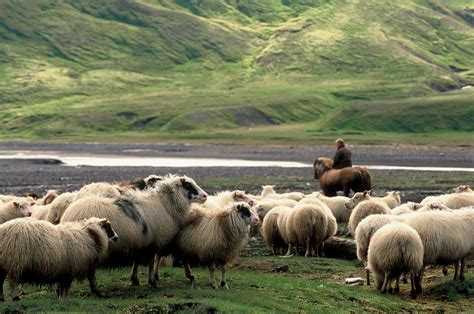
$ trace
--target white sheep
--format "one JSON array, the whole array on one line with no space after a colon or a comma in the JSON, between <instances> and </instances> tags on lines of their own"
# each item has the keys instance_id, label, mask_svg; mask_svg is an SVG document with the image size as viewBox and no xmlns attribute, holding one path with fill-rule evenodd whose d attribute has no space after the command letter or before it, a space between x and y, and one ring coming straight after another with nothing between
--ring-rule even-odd
<instances>
[{"instance_id":1,"label":"white sheep","mask_svg":"<svg viewBox=\"0 0 474 314\"><path fill-rule=\"evenodd\" d=\"M421 239L417 232L411 227L402 223L394 222L382 227L375 232L369 245L368 252L368 268L373 272L377 288L383 293L392 292L391 284L395 279L397 283L395 292L399 293L399 279L402 273L410 273L411 281L411 297L416 299L415 276L423 269L423 257L424 247Z\"/></svg>"},{"instance_id":2,"label":"white sheep","mask_svg":"<svg viewBox=\"0 0 474 314\"><path fill-rule=\"evenodd\" d=\"M269 211L275 207L280 206L294 207L298 202L294 200L290 199L265 199L256 202L253 208L254 212L255 210L259 216L259 217L262 221Z\"/></svg>"},{"instance_id":3,"label":"white sheep","mask_svg":"<svg viewBox=\"0 0 474 314\"><path fill-rule=\"evenodd\" d=\"M349 231L354 235L357 226L362 219L370 215L377 214L390 214L390 209L386 203L373 199L370 195L370 191L356 192L353 197L347 202L345 206L349 209L353 209L348 223Z\"/></svg>"},{"instance_id":4,"label":"white sheep","mask_svg":"<svg viewBox=\"0 0 474 314\"><path fill-rule=\"evenodd\" d=\"M392 209L400 205L401 205L401 201L400 192L398 191L389 191L386 196L382 197L374 197L373 195L372 199L380 201L385 203L391 209Z\"/></svg>"},{"instance_id":5,"label":"white sheep","mask_svg":"<svg viewBox=\"0 0 474 314\"><path fill-rule=\"evenodd\" d=\"M149 267L148 283L153 287L158 286L155 278L154 255L168 247L178 233L193 202L205 203L207 195L191 178L184 176L169 176L156 183L154 187L143 190L130 190L124 195L116 199L100 197L89 197L78 199L69 206L61 218L61 222L81 220L93 216L108 218L112 225L120 234L120 239L109 247L109 255L107 259L107 264L112 265L116 264L121 265L133 264L131 279L133 285L139 284L138 275L138 263L146 263Z\"/></svg>"},{"instance_id":6,"label":"white sheep","mask_svg":"<svg viewBox=\"0 0 474 314\"><path fill-rule=\"evenodd\" d=\"M278 228L277 220L280 212L287 210L291 210L291 207L281 205L273 207L270 211L269 209L268 213L264 217L262 222L261 233L264 239L267 243L272 249L272 254L277 256L277 250L285 246L286 244L282 237Z\"/></svg>"},{"instance_id":7,"label":"white sheep","mask_svg":"<svg viewBox=\"0 0 474 314\"><path fill-rule=\"evenodd\" d=\"M422 205L414 202L408 202L391 209L391 214L394 215L400 215L408 213L411 213L418 210L423 207Z\"/></svg>"},{"instance_id":8,"label":"white sheep","mask_svg":"<svg viewBox=\"0 0 474 314\"><path fill-rule=\"evenodd\" d=\"M214 195L209 196L206 201L202 206L212 210L218 210L223 208L232 203L237 202L245 202L252 206L253 206L254 202L251 198L247 196L245 192L240 190L236 190L232 191L223 191L218 193Z\"/></svg>"},{"instance_id":9,"label":"white sheep","mask_svg":"<svg viewBox=\"0 0 474 314\"><path fill-rule=\"evenodd\" d=\"M58 297L67 297L73 279L94 278L91 282L91 289L96 295L101 295L95 280L95 268L98 263L107 252L108 240L116 240L117 236L106 219L92 218L78 222L53 225L48 222L37 220L33 218L16 219L0 225L0 285L0 301L4 301L3 286L6 276L12 288L11 296L14 301L20 299L17 287L18 283L43 283L47 284L58 283Z\"/></svg>"},{"instance_id":10,"label":"white sheep","mask_svg":"<svg viewBox=\"0 0 474 314\"><path fill-rule=\"evenodd\" d=\"M423 262L425 266L437 264L444 265L455 264L455 271L454 280L464 280L464 269L465 259L474 252L474 210L467 209L456 211L429 211L412 214L405 220L406 224L414 228L420 236L424 247L424 251ZM422 270L417 277L417 292L421 292L421 281L423 274ZM459 262L461 262L461 271L459 275Z\"/></svg>"},{"instance_id":11,"label":"white sheep","mask_svg":"<svg viewBox=\"0 0 474 314\"><path fill-rule=\"evenodd\" d=\"M12 219L24 217L28 217L32 215L32 211L31 206L29 202L24 202L10 201L0 205L0 225Z\"/></svg>"},{"instance_id":12,"label":"white sheep","mask_svg":"<svg viewBox=\"0 0 474 314\"><path fill-rule=\"evenodd\" d=\"M300 192L279 193L277 193L274 189L274 185L264 185L263 187L262 185L262 190L261 195L262 199L270 198L271 199L292 199L296 201L299 201L305 197L305 194Z\"/></svg>"},{"instance_id":13,"label":"white sheep","mask_svg":"<svg viewBox=\"0 0 474 314\"><path fill-rule=\"evenodd\" d=\"M62 216L66 210L77 198L77 192L68 192L60 195L55 199L53 201L48 208L46 216L43 220L49 221L54 224L58 224L60 221Z\"/></svg>"},{"instance_id":14,"label":"white sheep","mask_svg":"<svg viewBox=\"0 0 474 314\"><path fill-rule=\"evenodd\" d=\"M258 216L247 203L243 202L231 204L228 208L218 212L213 212L194 210L185 223L184 227L178 234L173 246L173 254L176 258L184 261L185 271L186 276L193 284L194 278L191 271L190 263L198 263L202 265L208 266L210 277L210 284L212 288L216 288L214 273L216 266L220 268L221 272L221 281L220 286L224 288L228 288L225 275L226 264L238 256L243 246L247 243L249 230L249 225L256 225L260 222Z\"/></svg>"},{"instance_id":15,"label":"white sheep","mask_svg":"<svg viewBox=\"0 0 474 314\"><path fill-rule=\"evenodd\" d=\"M314 196L320 200L327 205L333 214L336 219L338 223L348 223L352 210L345 207L345 203L347 203L350 198L343 196L338 196L330 197L326 196L319 192L314 193L309 196Z\"/></svg>"},{"instance_id":16,"label":"white sheep","mask_svg":"<svg viewBox=\"0 0 474 314\"><path fill-rule=\"evenodd\" d=\"M306 248L305 257L312 256L315 252L316 256L320 256L320 249L325 239L328 227L328 220L326 212L319 206L312 204L297 205L289 214L286 223L286 231L288 242L296 244L296 253L298 253L298 245L301 245Z\"/></svg>"}]
</instances>

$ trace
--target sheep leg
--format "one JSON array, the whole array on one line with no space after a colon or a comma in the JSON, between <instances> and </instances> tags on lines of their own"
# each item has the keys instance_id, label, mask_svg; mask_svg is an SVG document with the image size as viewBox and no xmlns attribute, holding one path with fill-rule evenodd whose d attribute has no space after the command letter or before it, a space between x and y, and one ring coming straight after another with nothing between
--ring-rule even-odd
<instances>
[{"instance_id":1,"label":"sheep leg","mask_svg":"<svg viewBox=\"0 0 474 314\"><path fill-rule=\"evenodd\" d=\"M307 257L311 256L311 239L309 238L307 238L306 243L306 250L305 257Z\"/></svg>"},{"instance_id":2,"label":"sheep leg","mask_svg":"<svg viewBox=\"0 0 474 314\"><path fill-rule=\"evenodd\" d=\"M417 292L416 291L415 284L415 280L416 274L412 273L410 273L411 290L411 292L410 294L412 299L416 299Z\"/></svg>"},{"instance_id":3,"label":"sheep leg","mask_svg":"<svg viewBox=\"0 0 474 314\"><path fill-rule=\"evenodd\" d=\"M69 297L69 290L71 286L72 282L72 280L67 280L69 281L62 282L59 284L58 289L58 298L65 298Z\"/></svg>"},{"instance_id":4,"label":"sheep leg","mask_svg":"<svg viewBox=\"0 0 474 314\"><path fill-rule=\"evenodd\" d=\"M189 279L191 284L193 285L195 278L192 274L192 272L190 266L188 261L184 262L185 277Z\"/></svg>"},{"instance_id":5,"label":"sheep leg","mask_svg":"<svg viewBox=\"0 0 474 314\"><path fill-rule=\"evenodd\" d=\"M446 276L448 275L448 267L447 266L443 266L442 271L443 275Z\"/></svg>"},{"instance_id":6,"label":"sheep leg","mask_svg":"<svg viewBox=\"0 0 474 314\"><path fill-rule=\"evenodd\" d=\"M402 281L405 285L406 284L408 283L407 274L408 273L403 273L402 277Z\"/></svg>"},{"instance_id":7,"label":"sheep leg","mask_svg":"<svg viewBox=\"0 0 474 314\"><path fill-rule=\"evenodd\" d=\"M383 294L387 293L387 288L389 280L388 278L388 274L386 273L384 277L384 281L381 289L381 293Z\"/></svg>"},{"instance_id":8,"label":"sheep leg","mask_svg":"<svg viewBox=\"0 0 474 314\"><path fill-rule=\"evenodd\" d=\"M158 288L156 277L155 279L157 267L156 269L155 264L155 256L154 256L149 260L148 264L149 268L148 281L149 285L153 288Z\"/></svg>"},{"instance_id":9,"label":"sheep leg","mask_svg":"<svg viewBox=\"0 0 474 314\"><path fill-rule=\"evenodd\" d=\"M366 274L367 282L367 286L370 286L370 272L368 268L366 266Z\"/></svg>"},{"instance_id":10,"label":"sheep leg","mask_svg":"<svg viewBox=\"0 0 474 314\"><path fill-rule=\"evenodd\" d=\"M10 279L11 295L12 300L15 301L19 301L20 299L19 293L18 290L18 284L15 279Z\"/></svg>"},{"instance_id":11,"label":"sheep leg","mask_svg":"<svg viewBox=\"0 0 474 314\"><path fill-rule=\"evenodd\" d=\"M211 288L216 289L215 274L215 266L216 265L212 264L207 268L209 269L210 281Z\"/></svg>"},{"instance_id":12,"label":"sheep leg","mask_svg":"<svg viewBox=\"0 0 474 314\"><path fill-rule=\"evenodd\" d=\"M0 271L0 302L3 302L4 300L4 292L3 287L6 276L6 272Z\"/></svg>"},{"instance_id":13,"label":"sheep leg","mask_svg":"<svg viewBox=\"0 0 474 314\"><path fill-rule=\"evenodd\" d=\"M453 280L456 281L459 279L459 260L458 260L456 261L455 261L454 265L455 269L454 276Z\"/></svg>"},{"instance_id":14,"label":"sheep leg","mask_svg":"<svg viewBox=\"0 0 474 314\"><path fill-rule=\"evenodd\" d=\"M221 282L220 284L221 288L229 289L226 280L226 271L225 264L221 264L220 266L221 274Z\"/></svg>"},{"instance_id":15,"label":"sheep leg","mask_svg":"<svg viewBox=\"0 0 474 314\"><path fill-rule=\"evenodd\" d=\"M139 285L138 272L138 262L135 260L133 263L131 276L130 277L132 284L132 286L137 286Z\"/></svg>"},{"instance_id":16,"label":"sheep leg","mask_svg":"<svg viewBox=\"0 0 474 314\"><path fill-rule=\"evenodd\" d=\"M324 243L323 241L319 247L319 256L321 257L325 257L324 248Z\"/></svg>"},{"instance_id":17,"label":"sheep leg","mask_svg":"<svg viewBox=\"0 0 474 314\"><path fill-rule=\"evenodd\" d=\"M95 273L95 269L89 273L88 278L91 292L97 296L98 297L103 297L103 295L99 288L98 287Z\"/></svg>"},{"instance_id":18,"label":"sheep leg","mask_svg":"<svg viewBox=\"0 0 474 314\"><path fill-rule=\"evenodd\" d=\"M459 279L460 281L464 281L465 279L465 275L464 275L466 263L466 258L462 258L460 264L460 274Z\"/></svg>"},{"instance_id":19,"label":"sheep leg","mask_svg":"<svg viewBox=\"0 0 474 314\"><path fill-rule=\"evenodd\" d=\"M419 271L421 272L415 274L415 285L417 295L422 293L422 288L421 281L422 283L423 274L424 270Z\"/></svg>"},{"instance_id":20,"label":"sheep leg","mask_svg":"<svg viewBox=\"0 0 474 314\"><path fill-rule=\"evenodd\" d=\"M156 254L154 257L154 266L153 264L154 270L154 277L157 283L159 284L160 279L159 278L159 268L161 260L162 257L160 255Z\"/></svg>"},{"instance_id":21,"label":"sheep leg","mask_svg":"<svg viewBox=\"0 0 474 314\"><path fill-rule=\"evenodd\" d=\"M400 291L399 285L400 281L400 276L397 276L395 279L395 285L394 292L398 294Z\"/></svg>"}]
</instances>

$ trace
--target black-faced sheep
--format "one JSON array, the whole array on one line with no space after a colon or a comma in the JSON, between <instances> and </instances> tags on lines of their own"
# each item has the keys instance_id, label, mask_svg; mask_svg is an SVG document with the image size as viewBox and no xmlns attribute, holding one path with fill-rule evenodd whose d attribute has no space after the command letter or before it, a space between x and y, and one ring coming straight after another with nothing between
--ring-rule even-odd
<instances>
[{"instance_id":1,"label":"black-faced sheep","mask_svg":"<svg viewBox=\"0 0 474 314\"><path fill-rule=\"evenodd\" d=\"M99 261L106 254L109 240L116 240L117 236L106 219L92 218L78 222L53 225L47 222L29 218L12 220L0 226L0 286L0 300L4 301L3 286L4 281L7 276L12 288L11 294L12 300L20 300L17 287L18 283L26 283L47 284L58 283L58 297L67 297L73 279L94 278L91 282L91 291L100 296L100 292L95 281L95 269Z\"/></svg>"},{"instance_id":2,"label":"black-faced sheep","mask_svg":"<svg viewBox=\"0 0 474 314\"><path fill-rule=\"evenodd\" d=\"M29 202L24 202L9 201L11 202L4 203L0 205L0 225L12 219L24 217L28 217L32 215L32 211L31 206Z\"/></svg>"},{"instance_id":3,"label":"black-faced sheep","mask_svg":"<svg viewBox=\"0 0 474 314\"><path fill-rule=\"evenodd\" d=\"M247 203L241 202L230 205L230 207L218 212L209 212L196 210L189 216L185 225L178 234L173 246L173 256L184 261L186 277L192 282L195 280L190 268L190 263L197 263L208 266L210 277L210 283L212 288L216 288L214 273L216 266L220 268L221 272L221 281L220 286L227 288L227 284L225 276L225 268L226 264L238 256L242 248L247 242L249 230L249 225L256 225L260 222L258 216Z\"/></svg>"},{"instance_id":4,"label":"black-faced sheep","mask_svg":"<svg viewBox=\"0 0 474 314\"><path fill-rule=\"evenodd\" d=\"M382 227L374 234L368 248L368 268L373 272L377 288L383 293L392 292L391 285L394 279L398 282L394 292L399 292L398 281L402 273L410 273L411 281L411 294L412 298L416 298L415 280L415 275L421 271L423 267L423 244L417 232L413 228L402 223L393 222Z\"/></svg>"},{"instance_id":5,"label":"black-faced sheep","mask_svg":"<svg viewBox=\"0 0 474 314\"><path fill-rule=\"evenodd\" d=\"M386 203L373 199L370 195L370 191L356 192L353 197L346 204L346 208L353 209L348 223L349 231L354 235L356 227L362 219L370 215L377 214L390 214L390 209Z\"/></svg>"},{"instance_id":6,"label":"black-faced sheep","mask_svg":"<svg viewBox=\"0 0 474 314\"><path fill-rule=\"evenodd\" d=\"M113 228L120 232L120 240L110 246L107 264L117 264L121 265L134 263L131 279L133 285L139 284L137 271L138 263L145 263L149 265L149 284L154 287L158 285L155 278L154 255L169 245L181 229L186 216L193 202L205 203L207 195L192 179L185 176L168 176L151 188L144 190L131 190L118 199L95 197L88 197L76 200L67 209L61 219L61 223L67 221L75 221L94 216L106 217L111 223Z\"/></svg>"}]
</instances>

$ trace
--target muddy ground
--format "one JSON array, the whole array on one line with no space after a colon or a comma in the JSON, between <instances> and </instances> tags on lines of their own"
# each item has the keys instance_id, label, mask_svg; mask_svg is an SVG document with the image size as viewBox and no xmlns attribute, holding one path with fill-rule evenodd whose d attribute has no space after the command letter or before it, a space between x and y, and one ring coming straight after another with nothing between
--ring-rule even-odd
<instances>
[{"instance_id":1,"label":"muddy ground","mask_svg":"<svg viewBox=\"0 0 474 314\"><path fill-rule=\"evenodd\" d=\"M311 168L249 167L199 167L177 168L143 167L98 167L81 166L74 167L58 164L53 160L22 160L0 159L0 194L20 194L24 192L33 192L41 194L48 189L59 189L63 191L73 191L88 183L100 181L117 181L128 180L147 175L172 173L185 174L194 178L198 183L205 182L204 188L211 193L226 188L243 189L257 194L260 184L275 184L285 190L299 190L308 192L320 189L314 178ZM52 153L59 152L77 155L98 154L136 156L222 158L261 160L293 161L310 163L318 156L334 156L334 146L303 147L289 146L260 146L163 144L146 145L142 144L58 144L4 142L0 144L0 151L36 151L40 153ZM422 166L451 167L474 167L474 147L461 147L447 148L393 145L391 146L349 146L353 153L353 163L368 165ZM429 172L413 175L413 171L372 170L375 193L381 193L389 189L405 190L407 196L406 200L418 200L425 195L435 194L460 184L473 184L474 173L459 173L444 174ZM416 185L416 192L411 189Z\"/></svg>"}]
</instances>

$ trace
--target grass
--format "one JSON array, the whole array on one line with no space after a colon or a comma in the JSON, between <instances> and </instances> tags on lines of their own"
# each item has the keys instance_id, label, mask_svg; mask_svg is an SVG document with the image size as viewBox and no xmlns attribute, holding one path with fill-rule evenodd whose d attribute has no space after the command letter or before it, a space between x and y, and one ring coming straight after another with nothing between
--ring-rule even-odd
<instances>
[{"instance_id":1,"label":"grass","mask_svg":"<svg viewBox=\"0 0 474 314\"><path fill-rule=\"evenodd\" d=\"M459 311L472 309L473 304L469 299L472 295L472 273L467 274L466 282L461 284L452 283L450 279L441 275L441 270L432 270L438 277L424 285L430 293L425 293L417 300L410 300L409 295L409 285L402 285L401 295L381 295L372 287L351 287L344 284L344 279L349 276L363 276L363 269L357 262L322 258L312 258L296 257L288 259L268 256L241 257L236 260L227 275L230 290L213 290L208 287L208 274L206 269L195 269L196 284L194 288L190 287L180 268L166 267L161 270L161 287L158 291L145 286L131 287L128 279L129 269L98 270L98 280L107 298L101 299L89 295L87 283L74 283L71 293L72 297L66 300L57 300L53 288L40 288L27 285L23 287L24 296L20 302L13 303L9 300L0 305L1 311L28 311L32 312L53 311L101 311L114 312L163 311L167 312L184 311L292 312L297 311L309 312L336 311L401 311ZM144 283L146 276L142 268L140 278Z\"/></svg>"},{"instance_id":2,"label":"grass","mask_svg":"<svg viewBox=\"0 0 474 314\"><path fill-rule=\"evenodd\" d=\"M103 141L183 141L301 143L331 139L339 135L353 136L355 141L399 141L404 143L454 145L468 141L468 135L472 130L472 91L459 89L474 82L473 70L474 48L472 27L468 23L471 5L463 1L394 1L382 6L376 1L366 1L363 7L352 1L245 1L233 2L218 0L195 1L163 0L126 1L122 4L43 0L19 4L10 0L0 3L0 105L0 139L86 141L91 138Z\"/></svg>"}]
</instances>

